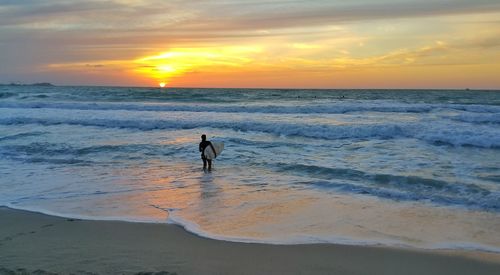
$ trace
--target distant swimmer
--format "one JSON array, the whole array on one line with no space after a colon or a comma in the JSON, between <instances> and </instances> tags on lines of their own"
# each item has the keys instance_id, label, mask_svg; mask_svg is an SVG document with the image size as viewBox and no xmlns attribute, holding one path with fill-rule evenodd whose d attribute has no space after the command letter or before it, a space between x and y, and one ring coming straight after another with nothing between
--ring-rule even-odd
<instances>
[{"instance_id":1,"label":"distant swimmer","mask_svg":"<svg viewBox=\"0 0 500 275\"><path fill-rule=\"evenodd\" d=\"M211 158L207 158L205 154L205 149L209 146L210 146L215 154L216 151L211 142L206 140L206 136L204 133L201 137L202 140L199 145L199 150L201 153L201 158L203 161L203 168L204 170L207 169L207 162L208 164L208 171L211 171L212 161L212 159Z\"/></svg>"}]
</instances>

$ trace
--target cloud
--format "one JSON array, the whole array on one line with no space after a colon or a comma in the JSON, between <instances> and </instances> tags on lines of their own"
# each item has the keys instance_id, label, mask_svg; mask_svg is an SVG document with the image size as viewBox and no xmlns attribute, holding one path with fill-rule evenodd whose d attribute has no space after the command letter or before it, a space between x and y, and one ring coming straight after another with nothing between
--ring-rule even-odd
<instances>
[{"instance_id":1,"label":"cloud","mask_svg":"<svg viewBox=\"0 0 500 275\"><path fill-rule=\"evenodd\" d=\"M454 1L402 0L369 1L365 0L343 1L245 1L241 0L227 1L158 1L94 1L35 1L0 1L0 42L25 40L38 41L59 41L63 44L84 45L139 45L145 42L152 44L192 43L263 37L275 37L293 34L297 35L314 31L313 27L318 27L373 20L474 13L485 13L500 12L500 2L479 0L475 1L458 0Z\"/></svg>"},{"instance_id":2,"label":"cloud","mask_svg":"<svg viewBox=\"0 0 500 275\"><path fill-rule=\"evenodd\" d=\"M384 19L407 18L476 13L491 13L500 11L500 1L466 1L462 0L454 1L420 1L313 1L281 1L274 3L264 3L242 8L239 2L234 1L228 6L215 5L206 6L207 14L217 14L218 9L224 11L224 16L216 21L218 27L228 26L241 29L268 29L313 26L329 25L350 22ZM208 24L213 23L209 19Z\"/></svg>"},{"instance_id":3,"label":"cloud","mask_svg":"<svg viewBox=\"0 0 500 275\"><path fill-rule=\"evenodd\" d=\"M500 31L497 35L489 37L486 37L480 38L476 41L471 42L469 45L474 46L480 47L484 49L496 48L500 48Z\"/></svg>"},{"instance_id":4,"label":"cloud","mask_svg":"<svg viewBox=\"0 0 500 275\"><path fill-rule=\"evenodd\" d=\"M65 1L24 1L17 3L10 1L0 1L0 25L24 27L43 26L57 28L57 24L67 24L84 29L107 29L133 31L159 30L166 27L169 31L191 32L208 31L241 31L327 25L347 22L384 19L475 13L500 12L500 1L472 0L443 1L417 0L353 1L244 1L240 0L228 1L75 1Z\"/></svg>"},{"instance_id":5,"label":"cloud","mask_svg":"<svg viewBox=\"0 0 500 275\"><path fill-rule=\"evenodd\" d=\"M103 64L85 64L85 66L93 68L100 68L106 66Z\"/></svg>"}]
</instances>

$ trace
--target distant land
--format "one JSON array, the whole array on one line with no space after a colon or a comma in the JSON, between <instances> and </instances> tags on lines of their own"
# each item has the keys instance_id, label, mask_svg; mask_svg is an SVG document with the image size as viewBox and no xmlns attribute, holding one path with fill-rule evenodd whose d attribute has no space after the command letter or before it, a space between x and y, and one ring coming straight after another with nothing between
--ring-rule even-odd
<instances>
[{"instance_id":1,"label":"distant land","mask_svg":"<svg viewBox=\"0 0 500 275\"><path fill-rule=\"evenodd\" d=\"M39 83L26 84L18 83L7 83L9 84L0 83L0 86L51 86L49 87L56 86L51 83L46 82L43 82Z\"/></svg>"}]
</instances>

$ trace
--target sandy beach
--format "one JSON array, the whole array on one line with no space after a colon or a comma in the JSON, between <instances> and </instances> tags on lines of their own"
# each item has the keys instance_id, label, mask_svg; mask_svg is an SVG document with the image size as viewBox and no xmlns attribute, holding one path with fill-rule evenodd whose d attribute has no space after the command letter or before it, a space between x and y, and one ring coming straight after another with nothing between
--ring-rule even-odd
<instances>
[{"instance_id":1,"label":"sandy beach","mask_svg":"<svg viewBox=\"0 0 500 275\"><path fill-rule=\"evenodd\" d=\"M213 240L196 236L175 225L136 223L113 221L91 221L63 218L0 207L0 274L24 274L28 272L39 274L95 274L134 274L144 272L157 272L183 274L476 274L500 274L500 255L475 252L412 250L404 249L323 244L305 245L272 245L237 243Z\"/></svg>"}]
</instances>

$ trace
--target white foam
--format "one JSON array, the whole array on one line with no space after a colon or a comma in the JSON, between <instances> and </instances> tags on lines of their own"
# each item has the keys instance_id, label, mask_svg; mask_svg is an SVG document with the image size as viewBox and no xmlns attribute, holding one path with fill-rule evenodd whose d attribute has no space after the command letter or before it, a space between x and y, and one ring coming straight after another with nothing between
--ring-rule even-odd
<instances>
[{"instance_id":1,"label":"white foam","mask_svg":"<svg viewBox=\"0 0 500 275\"><path fill-rule=\"evenodd\" d=\"M52 211L37 207L31 206L22 206L16 205L9 203L1 203L0 207L2 206L13 209L25 211L47 215L56 217L65 218L85 220L94 221L120 221L136 223L164 223L166 222L153 219L142 217L133 217L111 216L96 216L84 215L69 213L63 213Z\"/></svg>"},{"instance_id":2,"label":"white foam","mask_svg":"<svg viewBox=\"0 0 500 275\"><path fill-rule=\"evenodd\" d=\"M461 125L434 121L411 123L359 124L351 125L325 125L319 124L313 125L300 123L272 122L260 122L249 120L245 121L216 119L198 120L187 119L183 120L179 119L113 119L95 118L47 117L14 117L0 118L0 125L24 124L57 125L61 124L118 128L125 128L143 130L168 129L192 129L205 127L269 133L277 135L292 136L298 136L310 138L317 138L329 140L379 138L383 139L406 138L413 138L433 143L437 142L460 146L472 146L489 148L494 147L500 147L500 128L481 125L470 126L466 128Z\"/></svg>"},{"instance_id":3,"label":"white foam","mask_svg":"<svg viewBox=\"0 0 500 275\"><path fill-rule=\"evenodd\" d=\"M464 122L475 123L492 123L496 124L500 123L500 113L468 113L466 114L462 114L455 116L450 117L450 119Z\"/></svg>"},{"instance_id":4,"label":"white foam","mask_svg":"<svg viewBox=\"0 0 500 275\"><path fill-rule=\"evenodd\" d=\"M446 109L482 113L500 113L500 106L488 105L441 104L413 104L385 101L380 101L376 102L370 101L343 102L313 103L302 105L295 105L291 106L282 104L270 105L213 104L193 103L188 104L178 103L165 103L161 104L147 103L96 103L74 102L30 102L6 101L0 103L0 108L42 109L95 110L115 110L138 111L177 112L207 112L230 113L264 113L287 114L339 114L355 112L386 112L409 113L425 113L438 110Z\"/></svg>"}]
</instances>

